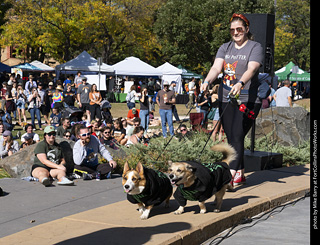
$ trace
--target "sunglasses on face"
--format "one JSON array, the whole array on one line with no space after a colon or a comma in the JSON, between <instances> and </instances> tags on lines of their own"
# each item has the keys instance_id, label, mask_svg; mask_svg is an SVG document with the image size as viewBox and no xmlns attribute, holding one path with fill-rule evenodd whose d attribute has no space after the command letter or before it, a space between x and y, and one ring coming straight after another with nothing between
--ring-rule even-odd
<instances>
[{"instance_id":1,"label":"sunglasses on face","mask_svg":"<svg viewBox=\"0 0 320 245\"><path fill-rule=\"evenodd\" d=\"M47 134L49 137L54 136L56 136L56 132L49 132L51 133L47 133Z\"/></svg>"},{"instance_id":2,"label":"sunglasses on face","mask_svg":"<svg viewBox=\"0 0 320 245\"><path fill-rule=\"evenodd\" d=\"M85 137L90 135L89 131L88 133L80 134L81 137Z\"/></svg>"},{"instance_id":3,"label":"sunglasses on face","mask_svg":"<svg viewBox=\"0 0 320 245\"><path fill-rule=\"evenodd\" d=\"M112 132L108 131L105 131L104 134L110 134Z\"/></svg>"},{"instance_id":4,"label":"sunglasses on face","mask_svg":"<svg viewBox=\"0 0 320 245\"><path fill-rule=\"evenodd\" d=\"M65 135L65 137L70 138L72 136L70 135Z\"/></svg>"},{"instance_id":5,"label":"sunglasses on face","mask_svg":"<svg viewBox=\"0 0 320 245\"><path fill-rule=\"evenodd\" d=\"M187 129L181 129L181 132L187 131Z\"/></svg>"},{"instance_id":6,"label":"sunglasses on face","mask_svg":"<svg viewBox=\"0 0 320 245\"><path fill-rule=\"evenodd\" d=\"M235 31L237 31L239 33L243 33L244 31L245 30L241 27L237 27L239 28L230 28L230 34L233 35L234 35Z\"/></svg>"}]
</instances>

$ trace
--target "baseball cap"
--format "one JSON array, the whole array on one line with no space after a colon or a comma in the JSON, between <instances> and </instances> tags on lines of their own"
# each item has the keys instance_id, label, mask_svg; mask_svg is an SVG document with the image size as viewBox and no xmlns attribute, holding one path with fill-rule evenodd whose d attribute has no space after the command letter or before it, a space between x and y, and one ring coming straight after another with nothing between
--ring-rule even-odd
<instances>
[{"instance_id":1,"label":"baseball cap","mask_svg":"<svg viewBox=\"0 0 320 245\"><path fill-rule=\"evenodd\" d=\"M163 86L169 86L171 84L167 81L164 81L163 84Z\"/></svg>"},{"instance_id":2,"label":"baseball cap","mask_svg":"<svg viewBox=\"0 0 320 245\"><path fill-rule=\"evenodd\" d=\"M7 130L5 130L2 135L5 137L9 136L13 136L12 135L11 131Z\"/></svg>"},{"instance_id":3,"label":"baseball cap","mask_svg":"<svg viewBox=\"0 0 320 245\"><path fill-rule=\"evenodd\" d=\"M137 108L132 108L132 113L135 114L137 110L135 109Z\"/></svg>"},{"instance_id":4,"label":"baseball cap","mask_svg":"<svg viewBox=\"0 0 320 245\"><path fill-rule=\"evenodd\" d=\"M44 130L44 133L49 134L47 133L54 132L55 132L55 128L52 126L46 126Z\"/></svg>"}]
</instances>

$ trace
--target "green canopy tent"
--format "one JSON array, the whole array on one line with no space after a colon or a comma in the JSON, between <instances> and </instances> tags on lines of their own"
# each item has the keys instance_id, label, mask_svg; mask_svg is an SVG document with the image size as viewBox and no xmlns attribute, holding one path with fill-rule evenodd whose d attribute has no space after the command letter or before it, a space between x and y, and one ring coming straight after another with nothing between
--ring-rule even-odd
<instances>
[{"instance_id":1,"label":"green canopy tent","mask_svg":"<svg viewBox=\"0 0 320 245\"><path fill-rule=\"evenodd\" d=\"M179 65L178 68L182 70L182 75L181 75L183 79L191 79L193 77L197 79L203 79L203 76L198 74L186 69L187 68L182 67L182 65Z\"/></svg>"},{"instance_id":2,"label":"green canopy tent","mask_svg":"<svg viewBox=\"0 0 320 245\"><path fill-rule=\"evenodd\" d=\"M295 81L310 82L310 73L307 72L301 69L297 66L291 61L284 67L280 69L275 72L275 75L278 76L278 79L283 81L284 80L288 79L291 81Z\"/></svg>"}]
</instances>

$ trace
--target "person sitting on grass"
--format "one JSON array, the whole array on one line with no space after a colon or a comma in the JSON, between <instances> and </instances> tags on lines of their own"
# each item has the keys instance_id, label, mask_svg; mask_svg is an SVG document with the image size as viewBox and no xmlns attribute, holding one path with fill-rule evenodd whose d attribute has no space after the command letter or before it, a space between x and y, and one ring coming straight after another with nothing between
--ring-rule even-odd
<instances>
[{"instance_id":1,"label":"person sitting on grass","mask_svg":"<svg viewBox=\"0 0 320 245\"><path fill-rule=\"evenodd\" d=\"M127 140L126 146L129 147L131 145L137 144L141 143L141 142L143 138L144 132L144 128L142 126L138 126L134 128L133 135L129 136L128 141Z\"/></svg>"},{"instance_id":2,"label":"person sitting on grass","mask_svg":"<svg viewBox=\"0 0 320 245\"><path fill-rule=\"evenodd\" d=\"M57 108L53 108L52 110L52 114L50 116L50 121L52 126L56 129L58 128L60 124L61 118L62 117L61 114Z\"/></svg>"},{"instance_id":3,"label":"person sitting on grass","mask_svg":"<svg viewBox=\"0 0 320 245\"><path fill-rule=\"evenodd\" d=\"M111 175L112 170L118 165L113 159L109 152L105 147L96 137L92 135L86 127L82 125L79 129L79 140L75 144L73 150L73 159L75 164L74 169L74 173L81 173L84 180L90 180L96 177L98 171L101 179L106 178ZM105 159L109 162L107 163L103 163L99 164L98 157L98 153Z\"/></svg>"},{"instance_id":4,"label":"person sitting on grass","mask_svg":"<svg viewBox=\"0 0 320 245\"><path fill-rule=\"evenodd\" d=\"M38 134L33 132L33 128L32 124L27 124L25 127L25 129L26 133L21 136L21 141L22 143L25 142L25 136L27 135L32 136L34 142L35 141L36 143L40 142L40 138Z\"/></svg>"},{"instance_id":5,"label":"person sitting on grass","mask_svg":"<svg viewBox=\"0 0 320 245\"><path fill-rule=\"evenodd\" d=\"M117 141L120 145L125 145L127 141L126 137L125 139L126 134L126 130L124 129L123 128L122 123L120 118L119 118L114 121L114 125L113 136Z\"/></svg>"},{"instance_id":6,"label":"person sitting on grass","mask_svg":"<svg viewBox=\"0 0 320 245\"><path fill-rule=\"evenodd\" d=\"M33 136L30 134L25 134L24 138L23 136L24 142L21 144L20 149L21 150L31 145L37 143L33 140Z\"/></svg>"},{"instance_id":7,"label":"person sitting on grass","mask_svg":"<svg viewBox=\"0 0 320 245\"><path fill-rule=\"evenodd\" d=\"M113 137L112 136L112 129L109 127L104 127L101 129L102 135L101 133L102 137L99 139L102 144L111 148L115 150L117 150L119 149L119 145L115 138Z\"/></svg>"},{"instance_id":8,"label":"person sitting on grass","mask_svg":"<svg viewBox=\"0 0 320 245\"><path fill-rule=\"evenodd\" d=\"M46 187L52 185L51 178L55 178L58 179L58 185L72 185L75 183L66 177L66 168L65 166L66 162L62 154L61 147L55 140L56 133L54 126L47 126L44 130L44 140L38 143L34 151L35 154L34 163L32 167L31 176L39 179L39 182L46 186Z\"/></svg>"},{"instance_id":9,"label":"person sitting on grass","mask_svg":"<svg viewBox=\"0 0 320 245\"><path fill-rule=\"evenodd\" d=\"M0 140L0 157L3 158L9 156L10 156L16 152L20 151L19 150L19 144L17 141L13 140L13 137L11 131L6 130L2 135L3 137L4 138Z\"/></svg>"}]
</instances>

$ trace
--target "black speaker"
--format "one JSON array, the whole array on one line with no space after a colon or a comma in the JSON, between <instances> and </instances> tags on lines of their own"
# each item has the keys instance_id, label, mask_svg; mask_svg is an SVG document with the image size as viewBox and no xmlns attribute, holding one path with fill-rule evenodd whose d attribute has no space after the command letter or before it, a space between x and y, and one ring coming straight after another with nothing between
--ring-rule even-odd
<instances>
[{"instance_id":1,"label":"black speaker","mask_svg":"<svg viewBox=\"0 0 320 245\"><path fill-rule=\"evenodd\" d=\"M275 15L269 14L244 14L247 19L249 20L250 24L249 28L254 37L254 41L261 43L264 51L264 60L263 64L260 68L259 72L264 73L268 73L272 75L273 71L274 61L273 59L274 55L274 39L275 19Z\"/></svg>"}]
</instances>

